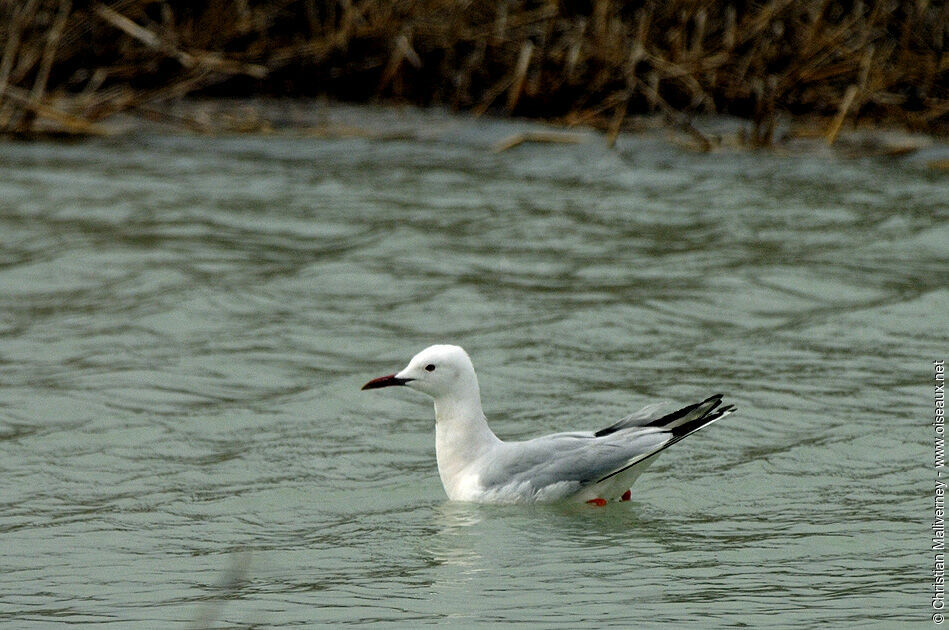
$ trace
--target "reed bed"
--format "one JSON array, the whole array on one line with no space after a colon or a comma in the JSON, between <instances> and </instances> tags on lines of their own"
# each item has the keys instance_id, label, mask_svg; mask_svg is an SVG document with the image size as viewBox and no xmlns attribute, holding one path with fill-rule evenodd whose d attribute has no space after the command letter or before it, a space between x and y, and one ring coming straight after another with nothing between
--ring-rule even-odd
<instances>
[{"instance_id":1,"label":"reed bed","mask_svg":"<svg viewBox=\"0 0 949 630\"><path fill-rule=\"evenodd\" d=\"M844 125L871 120L944 135L949 127L949 3L932 1L730 0L609 1L333 0L211 0L203 1L119 0L103 3L62 0L0 0L0 133L24 135L46 132L65 134L104 134L103 121L121 111L161 117L164 104L186 96L325 96L348 101L391 100L425 105L440 104L463 110L553 119L569 124L591 124L605 129L613 139L635 114L658 113L693 133L700 144L709 142L689 122L697 113L728 113L752 120L751 145L772 144L779 114L818 116L831 143Z\"/></svg>"}]
</instances>

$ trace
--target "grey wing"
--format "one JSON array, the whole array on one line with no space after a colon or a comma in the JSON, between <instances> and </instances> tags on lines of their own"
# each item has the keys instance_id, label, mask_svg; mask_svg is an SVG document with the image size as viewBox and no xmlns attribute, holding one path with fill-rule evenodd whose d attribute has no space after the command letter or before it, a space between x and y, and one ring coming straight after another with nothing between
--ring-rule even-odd
<instances>
[{"instance_id":1,"label":"grey wing","mask_svg":"<svg viewBox=\"0 0 949 630\"><path fill-rule=\"evenodd\" d=\"M663 410L670 404L664 401L648 405L611 425L595 432L593 436L600 437L624 429L639 426L644 426L664 416Z\"/></svg>"},{"instance_id":2,"label":"grey wing","mask_svg":"<svg viewBox=\"0 0 949 630\"><path fill-rule=\"evenodd\" d=\"M554 486L565 494L591 484L599 483L623 472L735 410L732 405L722 405L722 394L717 394L702 401L665 415L659 412L662 404L648 406L609 427L593 432L561 433L522 442L506 443L492 455L492 462L486 462L480 481L487 490L509 487L529 488L535 493Z\"/></svg>"},{"instance_id":3,"label":"grey wing","mask_svg":"<svg viewBox=\"0 0 949 630\"><path fill-rule=\"evenodd\" d=\"M734 405L722 405L723 394L715 394L702 401L682 408L673 412L643 423L638 431L659 430L661 434L669 437L656 448L649 452L633 458L622 467L614 470L597 481L603 481L620 474L699 430L732 413L737 409ZM600 430L594 435L610 435L609 430ZM625 431L617 434L624 435Z\"/></svg>"},{"instance_id":4,"label":"grey wing","mask_svg":"<svg viewBox=\"0 0 949 630\"><path fill-rule=\"evenodd\" d=\"M547 488L558 488L566 494L592 484L659 449L673 437L669 434L653 427L644 430L599 438L590 433L568 433L551 435L524 442L506 443L495 455L494 460L487 466L480 480L486 490L500 490L505 487L530 488L536 493Z\"/></svg>"}]
</instances>

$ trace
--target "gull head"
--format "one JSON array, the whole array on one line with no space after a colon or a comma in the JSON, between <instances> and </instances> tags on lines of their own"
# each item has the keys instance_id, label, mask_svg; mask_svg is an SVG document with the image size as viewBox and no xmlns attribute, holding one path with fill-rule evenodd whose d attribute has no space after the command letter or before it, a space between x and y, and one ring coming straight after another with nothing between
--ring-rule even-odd
<instances>
[{"instance_id":1,"label":"gull head","mask_svg":"<svg viewBox=\"0 0 949 630\"><path fill-rule=\"evenodd\" d=\"M472 362L465 350L458 346L450 345L433 345L416 354L404 369L397 373L371 380L362 387L363 390L392 386L406 386L427 394L437 400L456 397L479 396L477 380Z\"/></svg>"}]
</instances>

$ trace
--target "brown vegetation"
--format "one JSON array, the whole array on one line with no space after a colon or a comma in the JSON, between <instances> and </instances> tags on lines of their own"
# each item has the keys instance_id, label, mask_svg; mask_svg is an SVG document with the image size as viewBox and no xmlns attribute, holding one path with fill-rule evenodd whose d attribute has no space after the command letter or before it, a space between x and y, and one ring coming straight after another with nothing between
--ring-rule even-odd
<instances>
[{"instance_id":1,"label":"brown vegetation","mask_svg":"<svg viewBox=\"0 0 949 630\"><path fill-rule=\"evenodd\" d=\"M479 113L493 111L599 125L615 135L632 114L654 111L689 129L691 113L729 113L753 119L752 145L771 144L778 113L825 116L827 139L832 142L844 123L860 119L880 120L934 133L946 133L949 122L949 25L949 3L924 0L845 2L838 0L677 0L622 3L606 0L473 2L469 0L205 0L115 0L105 3L64 0L0 0L0 132L26 134L39 130L76 134L101 133L100 121L120 111L158 114L161 104L190 94L221 95L327 96L344 100L391 99L421 104L442 104Z\"/></svg>"}]
</instances>

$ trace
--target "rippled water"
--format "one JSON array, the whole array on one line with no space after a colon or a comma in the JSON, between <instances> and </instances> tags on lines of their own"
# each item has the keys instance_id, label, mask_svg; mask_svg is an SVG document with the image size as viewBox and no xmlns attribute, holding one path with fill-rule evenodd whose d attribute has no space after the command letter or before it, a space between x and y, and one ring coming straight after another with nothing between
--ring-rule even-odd
<instances>
[{"instance_id":1,"label":"rippled water","mask_svg":"<svg viewBox=\"0 0 949 630\"><path fill-rule=\"evenodd\" d=\"M281 627L375 622L382 626L519 622L545 627L633 627L667 622L713 626L846 627L874 622L888 627L931 619L932 361L947 355L949 181L911 161L688 153L652 136L624 137L613 151L592 135L577 145L531 145L493 154L489 145L526 124L468 120L435 113L391 112L392 124L416 129L412 138L200 137L153 133L73 144L0 144L0 621L12 626ZM604 425L647 403L665 398L681 405L721 390L740 412L669 450L635 485L633 502L601 508L483 506L446 502L436 473L431 402L412 391L358 391L367 379L399 369L418 349L434 342L461 343L475 360L491 425L505 439Z\"/></svg>"}]
</instances>

